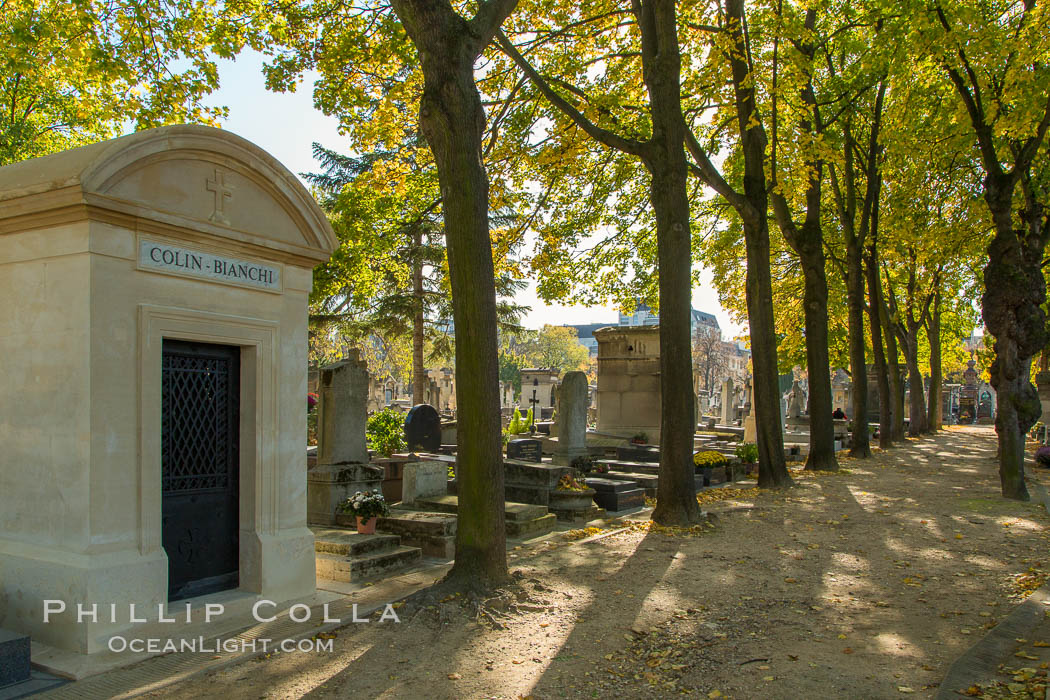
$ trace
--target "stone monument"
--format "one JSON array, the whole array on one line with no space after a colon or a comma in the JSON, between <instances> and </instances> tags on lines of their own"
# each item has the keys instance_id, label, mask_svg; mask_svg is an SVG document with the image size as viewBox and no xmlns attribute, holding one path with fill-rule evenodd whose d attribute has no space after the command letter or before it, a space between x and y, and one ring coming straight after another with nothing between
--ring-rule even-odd
<instances>
[{"instance_id":1,"label":"stone monument","mask_svg":"<svg viewBox=\"0 0 1050 700\"><path fill-rule=\"evenodd\" d=\"M721 394L721 425L731 425L734 418L733 410L734 396L734 384L731 377L728 377L722 381Z\"/></svg>"},{"instance_id":2,"label":"stone monument","mask_svg":"<svg viewBox=\"0 0 1050 700\"><path fill-rule=\"evenodd\" d=\"M366 363L360 360L356 350L352 350L347 359L321 368L319 388L318 443L317 464L308 470L308 519L311 525L333 525L336 521L336 510L339 504L356 492L380 488L382 481L382 468L370 465L365 435L369 381Z\"/></svg>"},{"instance_id":3,"label":"stone monument","mask_svg":"<svg viewBox=\"0 0 1050 700\"><path fill-rule=\"evenodd\" d=\"M557 417L558 429L558 441L554 451L554 462L570 466L574 458L588 454L585 442L587 421L588 387L586 373L579 371L573 371L565 374L559 390L560 405Z\"/></svg>"},{"instance_id":4,"label":"stone monument","mask_svg":"<svg viewBox=\"0 0 1050 700\"><path fill-rule=\"evenodd\" d=\"M635 327L609 327L596 330L593 335L598 344L597 367L597 430L629 438L644 433L649 443L658 444L662 411L661 402L659 326L639 326Z\"/></svg>"}]
</instances>

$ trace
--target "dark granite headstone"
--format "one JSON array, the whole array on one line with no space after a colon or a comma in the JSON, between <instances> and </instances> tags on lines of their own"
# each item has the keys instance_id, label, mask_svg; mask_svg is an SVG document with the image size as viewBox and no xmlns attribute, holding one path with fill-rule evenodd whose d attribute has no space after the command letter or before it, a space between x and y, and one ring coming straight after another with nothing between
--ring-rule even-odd
<instances>
[{"instance_id":1,"label":"dark granite headstone","mask_svg":"<svg viewBox=\"0 0 1050 700\"><path fill-rule=\"evenodd\" d=\"M0 688L29 680L31 676L30 657L30 636L8 630L0 629Z\"/></svg>"},{"instance_id":2,"label":"dark granite headstone","mask_svg":"<svg viewBox=\"0 0 1050 700\"><path fill-rule=\"evenodd\" d=\"M643 507L645 503L645 490L639 487L637 483L632 481L606 479L600 478L587 478L586 482L587 486L595 490L594 500L596 504L610 512L620 511Z\"/></svg>"},{"instance_id":3,"label":"dark granite headstone","mask_svg":"<svg viewBox=\"0 0 1050 700\"><path fill-rule=\"evenodd\" d=\"M509 440L507 447L507 458L540 463L542 460L541 443L539 440L525 438Z\"/></svg>"},{"instance_id":4,"label":"dark granite headstone","mask_svg":"<svg viewBox=\"0 0 1050 700\"><path fill-rule=\"evenodd\" d=\"M409 411L406 417L404 425L404 431L408 449L412 451L419 450L430 452L437 452L441 446L441 423L439 414L434 407L428 404L418 404Z\"/></svg>"}]
</instances>

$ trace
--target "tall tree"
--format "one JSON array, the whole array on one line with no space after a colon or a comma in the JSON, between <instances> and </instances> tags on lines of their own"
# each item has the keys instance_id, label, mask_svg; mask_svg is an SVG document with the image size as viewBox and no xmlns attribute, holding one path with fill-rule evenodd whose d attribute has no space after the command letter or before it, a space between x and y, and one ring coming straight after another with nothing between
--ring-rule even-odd
<instances>
[{"instance_id":1,"label":"tall tree","mask_svg":"<svg viewBox=\"0 0 1050 700\"><path fill-rule=\"evenodd\" d=\"M687 183L688 171L683 147L686 129L681 102L681 57L677 29L676 4L671 0L632 0L631 9L638 32L642 76L649 98L648 116L651 130L650 138L627 137L596 124L554 88L506 36L500 36L500 45L549 103L597 142L640 159L650 175L649 196L656 223L659 280L661 399L661 458L656 510L652 514L653 521L670 526L697 522L701 513L695 495L692 459L695 424L695 396L680 387L692 385L690 330L691 322L691 249L690 212Z\"/></svg>"},{"instance_id":2,"label":"tall tree","mask_svg":"<svg viewBox=\"0 0 1050 700\"><path fill-rule=\"evenodd\" d=\"M694 133L687 132L686 146L693 159L692 168L701 179L731 205L740 219L744 235L746 255L746 295L754 380L753 408L756 418L757 444L759 451L759 486L788 486L793 483L786 469L780 413L779 379L770 269L769 206L765 166L767 138L758 107L756 82L751 47L745 29L747 25L744 0L725 0L724 15L720 14L721 26L714 27L717 38L711 58L725 66L733 91L732 114L743 169L742 190L736 189L723 177Z\"/></svg>"},{"instance_id":3,"label":"tall tree","mask_svg":"<svg viewBox=\"0 0 1050 700\"><path fill-rule=\"evenodd\" d=\"M1047 293L1042 269L1043 255L1050 229L1038 203L1018 192L1018 185L1027 176L1050 128L1050 33L1046 32L1047 5L1029 0L1002 0L994 2L961 2L948 7L938 3L921 15L928 23L925 28L930 55L949 80L967 117L984 171L983 194L995 228L984 273L986 290L981 300L985 325L995 339L995 357L989 370L997 396L996 430L998 434L1001 489L1005 497L1020 500L1030 499L1024 480L1025 434L1040 416L1040 402L1030 379L1031 358L1047 344L1046 316L1042 308Z\"/></svg>"},{"instance_id":4,"label":"tall tree","mask_svg":"<svg viewBox=\"0 0 1050 700\"><path fill-rule=\"evenodd\" d=\"M507 579L497 343L497 298L489 212L503 208L502 187L491 191L485 164L485 113L475 81L474 66L500 24L516 6L516 0L481 0L473 17L462 17L448 0L394 0L348 4L337 0L284 4L267 76L269 87L293 87L304 69L317 69L321 75L314 89L315 103L328 113L338 115L345 130L363 152L398 146L412 133L423 133L436 167L446 246L454 326L458 421L461 439L457 460L459 487L459 522L456 541L456 560L447 580L456 585L481 590Z\"/></svg>"},{"instance_id":5,"label":"tall tree","mask_svg":"<svg viewBox=\"0 0 1050 700\"><path fill-rule=\"evenodd\" d=\"M827 40L817 34L817 10L811 7L805 11L802 25L794 36L787 34L798 54L799 78L788 90L799 93L799 110L791 110L792 99L781 100L780 112L786 112L794 122L789 128L789 139L803 145L802 166L799 170L806 181L802 188L805 212L801 222L794 219L786 192L790 192L790 178L778 174L778 146L782 154L786 150L779 141L785 131L778 122L778 101L785 77L791 76L791 71L780 71L778 66L779 32L774 37L771 173L770 197L777 222L785 239L799 257L804 277L804 310L806 355L809 384L808 403L810 448L805 469L836 471L839 465L836 460L829 357L828 310L829 303L821 207L824 161L815 145L820 143L824 128L814 84L816 43ZM783 5L778 5L778 30L783 26Z\"/></svg>"},{"instance_id":6,"label":"tall tree","mask_svg":"<svg viewBox=\"0 0 1050 700\"><path fill-rule=\"evenodd\" d=\"M440 184L457 340L456 347L458 426L463 439L457 457L460 516L456 544L456 559L448 578L460 585L485 588L503 582L507 577L501 432L499 409L496 294L489 226L489 184L483 160L485 114L474 78L475 63L501 24L513 10L518 0L482 0L474 17L466 19L456 12L448 0L392 0L392 5L417 50L425 82L419 108L420 126L434 155Z\"/></svg>"}]
</instances>

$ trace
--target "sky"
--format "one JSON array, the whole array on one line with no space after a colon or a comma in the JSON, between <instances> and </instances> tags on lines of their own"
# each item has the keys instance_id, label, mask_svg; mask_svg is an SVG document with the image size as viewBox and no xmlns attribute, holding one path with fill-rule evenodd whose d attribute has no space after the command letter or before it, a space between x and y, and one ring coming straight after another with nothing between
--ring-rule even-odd
<instances>
[{"instance_id":1,"label":"sky","mask_svg":"<svg viewBox=\"0 0 1050 700\"><path fill-rule=\"evenodd\" d=\"M312 144L316 142L335 150L345 150L345 139L339 135L337 120L323 114L313 106L312 93L313 75L308 75L295 93L274 93L266 90L261 70L262 58L258 53L246 52L235 61L220 61L220 89L210 96L209 103L229 107L229 116L222 124L223 128L256 144L271 154L296 175L316 171L317 165L312 156ZM533 280L527 288L517 295L516 301L531 308L523 320L527 328L538 328L546 323L550 325L618 322L618 310L611 306L593 307L548 305L538 299ZM725 337L734 337L746 332L745 327L733 322L720 305L709 274L704 270L701 274L702 284L693 290L692 300L694 308L716 315Z\"/></svg>"}]
</instances>

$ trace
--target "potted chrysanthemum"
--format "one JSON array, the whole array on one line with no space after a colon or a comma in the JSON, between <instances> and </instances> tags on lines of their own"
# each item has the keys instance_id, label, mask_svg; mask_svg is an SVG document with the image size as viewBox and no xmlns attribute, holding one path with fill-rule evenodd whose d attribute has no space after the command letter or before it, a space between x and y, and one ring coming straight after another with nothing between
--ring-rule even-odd
<instances>
[{"instance_id":1,"label":"potted chrysanthemum","mask_svg":"<svg viewBox=\"0 0 1050 700\"><path fill-rule=\"evenodd\" d=\"M377 488L371 491L357 492L339 505L339 512L356 516L357 529L359 534L375 534L377 517L389 515L389 508L382 494Z\"/></svg>"}]
</instances>

